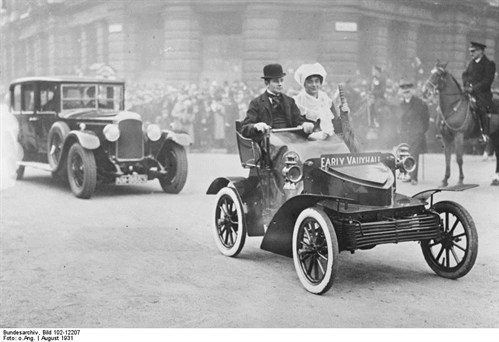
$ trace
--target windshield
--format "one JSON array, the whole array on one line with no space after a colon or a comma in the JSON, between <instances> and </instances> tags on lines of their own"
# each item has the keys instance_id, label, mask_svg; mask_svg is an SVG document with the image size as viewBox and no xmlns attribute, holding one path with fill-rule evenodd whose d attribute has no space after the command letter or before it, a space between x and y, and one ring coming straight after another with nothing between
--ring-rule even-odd
<instances>
[{"instance_id":1,"label":"windshield","mask_svg":"<svg viewBox=\"0 0 499 342\"><path fill-rule=\"evenodd\" d=\"M87 109L99 109L122 110L123 89L123 85L99 84L62 84L62 110Z\"/></svg>"}]
</instances>

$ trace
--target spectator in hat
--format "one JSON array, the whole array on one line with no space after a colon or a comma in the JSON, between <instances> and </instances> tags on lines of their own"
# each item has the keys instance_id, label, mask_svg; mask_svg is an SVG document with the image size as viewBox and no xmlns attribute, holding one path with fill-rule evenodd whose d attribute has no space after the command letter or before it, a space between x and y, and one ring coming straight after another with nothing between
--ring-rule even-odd
<instances>
[{"instance_id":1,"label":"spectator in hat","mask_svg":"<svg viewBox=\"0 0 499 342\"><path fill-rule=\"evenodd\" d=\"M402 80L399 86L402 99L400 104L401 118L401 125L400 130L401 138L401 142L406 142L409 146L409 151L416 161L416 169L410 173L410 181L412 185L416 185L418 182L419 154L426 152L426 143L425 134L429 126L429 109L425 102L414 94L414 84L406 80Z\"/></svg>"},{"instance_id":2,"label":"spectator in hat","mask_svg":"<svg viewBox=\"0 0 499 342\"><path fill-rule=\"evenodd\" d=\"M496 113L492 100L491 86L494 80L496 67L494 62L489 60L484 53L486 46L485 44L471 41L469 49L471 59L462 75L463 83L465 92L475 96L477 103L477 110L483 134L488 135L488 126L487 113Z\"/></svg>"},{"instance_id":3,"label":"spectator in hat","mask_svg":"<svg viewBox=\"0 0 499 342\"><path fill-rule=\"evenodd\" d=\"M285 74L280 64L268 64L263 69L263 78L266 88L262 94L252 100L249 105L246 116L242 124L242 135L257 140L261 140L264 132L271 128L286 128L299 126L301 125L305 134L311 134L315 126L306 120L301 114L293 98L282 93L283 89L283 83Z\"/></svg>"}]
</instances>

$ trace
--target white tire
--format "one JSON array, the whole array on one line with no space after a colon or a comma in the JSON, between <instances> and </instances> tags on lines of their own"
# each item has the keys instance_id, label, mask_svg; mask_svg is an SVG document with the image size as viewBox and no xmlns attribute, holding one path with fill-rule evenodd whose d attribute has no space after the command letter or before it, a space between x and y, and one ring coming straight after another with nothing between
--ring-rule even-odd
<instances>
[{"instance_id":1,"label":"white tire","mask_svg":"<svg viewBox=\"0 0 499 342\"><path fill-rule=\"evenodd\" d=\"M238 194L233 188L228 187L224 187L217 193L217 202L215 212L215 219L213 232L216 245L220 252L227 256L233 257L238 255L244 246L247 232L244 217L242 203Z\"/></svg>"},{"instance_id":2,"label":"white tire","mask_svg":"<svg viewBox=\"0 0 499 342\"><path fill-rule=\"evenodd\" d=\"M300 214L294 226L292 244L294 265L300 281L306 290L314 294L322 294L328 291L333 284L338 268L338 258L339 250L337 237L332 222L322 209L313 207L303 210Z\"/></svg>"}]
</instances>

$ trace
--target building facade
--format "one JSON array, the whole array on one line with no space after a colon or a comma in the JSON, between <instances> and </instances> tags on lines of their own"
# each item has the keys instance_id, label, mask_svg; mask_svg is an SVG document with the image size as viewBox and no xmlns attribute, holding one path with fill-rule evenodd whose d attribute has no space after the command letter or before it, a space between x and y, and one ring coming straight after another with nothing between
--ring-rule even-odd
<instances>
[{"instance_id":1,"label":"building facade","mask_svg":"<svg viewBox=\"0 0 499 342\"><path fill-rule=\"evenodd\" d=\"M13 78L35 75L85 74L100 64L112 67L118 76L130 81L180 83L196 83L205 78L219 82L241 80L251 85L259 85L263 64L279 61L289 73L302 63L319 61L324 65L334 80L343 81L358 74L367 75L374 64L380 66L396 77L403 75L412 78L416 56L427 68L438 60L449 62L448 69L460 78L468 59L468 45L470 40L478 40L487 44L486 55L499 61L499 7L489 1L416 0L412 1L374 0L280 0L150 0L146 1L46 0L19 1L3 0L0 15L0 77L3 87Z\"/></svg>"}]
</instances>

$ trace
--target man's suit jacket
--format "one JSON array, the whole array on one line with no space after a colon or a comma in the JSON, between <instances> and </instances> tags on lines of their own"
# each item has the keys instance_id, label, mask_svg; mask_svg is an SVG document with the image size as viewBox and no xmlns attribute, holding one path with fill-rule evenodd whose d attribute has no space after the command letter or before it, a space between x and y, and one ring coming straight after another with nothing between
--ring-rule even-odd
<instances>
[{"instance_id":1,"label":"man's suit jacket","mask_svg":"<svg viewBox=\"0 0 499 342\"><path fill-rule=\"evenodd\" d=\"M242 135L248 138L259 138L262 134L255 129L254 125L259 122L264 122L269 125L272 125L272 106L267 91L265 92L251 101L248 108L246 117L242 123ZM284 112L288 127L295 127L307 121L301 114L293 98L290 97L284 94L281 94L281 106Z\"/></svg>"}]
</instances>

